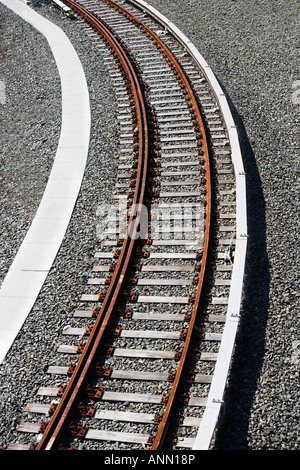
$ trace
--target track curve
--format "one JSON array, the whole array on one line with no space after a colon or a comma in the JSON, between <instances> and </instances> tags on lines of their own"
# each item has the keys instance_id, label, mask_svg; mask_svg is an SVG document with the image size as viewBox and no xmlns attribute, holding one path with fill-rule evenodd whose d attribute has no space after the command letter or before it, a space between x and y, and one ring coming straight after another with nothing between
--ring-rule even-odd
<instances>
[{"instance_id":1,"label":"track curve","mask_svg":"<svg viewBox=\"0 0 300 470\"><path fill-rule=\"evenodd\" d=\"M207 91L207 77L203 78L201 70L189 71L192 67L189 60L165 33L163 41L148 25L148 19L142 20L116 2L105 0L101 6L88 1L76 2L66 0L67 4L97 31L113 51L120 73L118 80L124 81L129 101L129 118L131 125L124 126L130 147L122 149L120 181L115 187L131 189L125 197L121 192L113 196L117 200L126 199L129 215L124 212L128 225L123 236L119 230L117 241L103 241L104 250L95 255L99 260L112 258L112 265L95 266L96 271L111 271L112 275L103 280L91 279L90 285L104 284L109 288L103 293L83 295L82 302L91 302L94 306L91 315L97 318L89 330L87 343L80 345L80 358L75 366L66 370L71 377L67 385L58 390L59 402L52 408L50 421L42 426L43 434L38 444L31 447L38 450L64 447L73 437L97 441L127 442L137 446L150 446L151 450L173 447L185 448L198 447L199 434L191 438L173 436L174 430L182 425L198 429L201 418L193 414L198 407L207 409L207 399L203 394L187 396L185 384L202 384L206 393L207 387L213 380L211 374L193 373L189 370L191 361L196 361L200 372L204 361L215 363L218 359L217 349L223 342L224 308L231 300L219 294L233 284L231 277L211 278L213 272L232 273L237 226L231 222L237 217L231 208L236 207L235 190L236 182L228 148L227 130L222 121L215 90ZM110 382L123 383L131 376L133 381L148 381L168 383L168 392L159 397L126 393L117 399L113 391L110 399L114 404L128 400L132 409L135 402L145 402L160 403L154 418L149 418L148 413L119 412L119 421L126 422L144 420L152 424L149 436L121 431L109 432L104 428L93 430L83 425L76 424L80 415L84 422L89 416L94 417L97 405L88 406L87 402L103 400L103 394L109 394ZM168 251L168 245L188 246L188 241L184 237L167 242L153 236L151 217L148 226L151 236L146 240L138 238L143 207L153 211L154 206L180 207L203 206L203 238L200 252L197 238L191 239L194 251L186 253ZM187 305L188 314L167 313L167 321L175 317L189 326L184 331L160 333L157 329L125 330L119 327L111 329L114 323L123 324L123 318L144 317L134 308L124 311L123 302L141 305L165 303L176 313L175 305ZM177 359L176 369L166 375L160 372L140 372L136 362L134 372L104 366L117 351L119 357L136 356L139 362L141 357ZM143 277L138 273L180 272L179 278L145 278L144 285L169 286L190 286L185 295L147 295L132 293L137 285L143 285ZM162 339L183 340L183 346L175 352L146 347L139 349L140 338ZM139 338L135 345L125 349L111 344L112 337ZM123 34L129 19L129 37L139 31L130 48ZM157 265L155 260L180 259L180 265ZM145 318L150 322L164 317L152 308ZM117 411L100 411L101 419L113 420ZM133 53L135 46L143 42L151 44L141 54ZM193 345L211 343L213 352L203 352ZM39 396L55 396L58 391L42 389ZM197 190L178 191L175 186L198 186ZM179 57L188 60L184 67L170 49L176 50ZM188 410L185 418L176 416L183 406ZM119 248L111 255L105 248L115 246ZM91 314L86 310L78 312L78 316L87 317ZM63 346L62 352L74 351L73 346ZM191 280L183 276L184 271L194 273ZM105 388L91 385L98 379ZM156 91L161 85L164 89L160 98ZM56 368L52 373L64 373L61 368ZM188 170L168 171L168 167L174 170L181 167ZM164 96L167 89L171 89L172 95ZM167 251L156 251L156 244ZM196 218L185 212L187 219ZM214 288L217 292L215 297L210 293ZM119 117L127 119L125 102L125 114ZM99 362L99 356L108 358ZM146 64L150 58L154 65ZM24 424L19 431L27 430ZM229 232L230 238L223 239Z\"/></svg>"}]
</instances>

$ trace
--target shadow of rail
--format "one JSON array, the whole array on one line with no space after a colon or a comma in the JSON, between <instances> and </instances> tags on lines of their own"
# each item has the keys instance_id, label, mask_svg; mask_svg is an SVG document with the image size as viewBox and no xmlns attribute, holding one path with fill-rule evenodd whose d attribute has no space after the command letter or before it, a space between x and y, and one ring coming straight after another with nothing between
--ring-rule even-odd
<instances>
[{"instance_id":1,"label":"shadow of rail","mask_svg":"<svg viewBox=\"0 0 300 470\"><path fill-rule=\"evenodd\" d=\"M248 450L248 432L252 406L263 362L265 347L265 331L267 322L269 302L269 288L270 280L266 241L265 202L261 180L254 152L241 118L222 85L221 85L228 101L238 132L246 176L248 239L244 281L244 288L241 309L241 319L228 382L224 397L225 405L223 415L216 434L214 450Z\"/></svg>"}]
</instances>

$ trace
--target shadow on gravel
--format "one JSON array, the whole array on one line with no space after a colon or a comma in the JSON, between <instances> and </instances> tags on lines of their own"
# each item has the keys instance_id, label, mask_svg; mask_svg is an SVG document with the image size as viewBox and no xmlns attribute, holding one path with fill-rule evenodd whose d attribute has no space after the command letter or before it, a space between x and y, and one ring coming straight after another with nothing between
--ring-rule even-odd
<instances>
[{"instance_id":1,"label":"shadow on gravel","mask_svg":"<svg viewBox=\"0 0 300 470\"><path fill-rule=\"evenodd\" d=\"M265 332L267 320L269 303L269 285L270 281L266 242L265 204L262 185L253 149L249 140L241 118L238 114L226 92L223 87L234 119L237 126L246 175L247 187L248 248L246 262L243 299L241 311L241 320L227 389L224 397L225 405L223 416L217 433L214 450L248 450L248 433L251 409L253 402L262 365L265 349Z\"/></svg>"}]
</instances>

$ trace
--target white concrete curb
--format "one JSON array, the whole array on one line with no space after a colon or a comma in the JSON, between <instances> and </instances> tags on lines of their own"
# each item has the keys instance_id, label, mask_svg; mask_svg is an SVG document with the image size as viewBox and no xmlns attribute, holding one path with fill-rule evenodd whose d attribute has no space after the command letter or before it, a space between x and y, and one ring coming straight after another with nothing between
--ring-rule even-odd
<instances>
[{"instance_id":1,"label":"white concrete curb","mask_svg":"<svg viewBox=\"0 0 300 470\"><path fill-rule=\"evenodd\" d=\"M210 67L190 40L169 20L148 3L142 0L126 0L131 3L141 7L159 21L163 27L172 32L193 57L210 84L223 116L228 132L232 154L232 161L234 166L236 179L236 197L237 205L236 224L236 240L234 262L227 312L226 321L214 374L205 410L194 445L192 450L208 450L218 420L223 400L223 396L231 362L239 320L247 244L247 222L246 199L246 180L237 131L226 97Z\"/></svg>"},{"instance_id":2,"label":"white concrete curb","mask_svg":"<svg viewBox=\"0 0 300 470\"><path fill-rule=\"evenodd\" d=\"M62 123L60 137L51 173L42 199L34 219L2 284L0 292L0 363L2 363L14 340L32 308L58 252L69 223L79 192L86 164L89 145L91 118L88 89L83 69L75 50L64 32L58 27L34 11L24 3L18 0L1 0L2 3L44 35L49 44L58 68L61 81L62 107Z\"/></svg>"}]
</instances>

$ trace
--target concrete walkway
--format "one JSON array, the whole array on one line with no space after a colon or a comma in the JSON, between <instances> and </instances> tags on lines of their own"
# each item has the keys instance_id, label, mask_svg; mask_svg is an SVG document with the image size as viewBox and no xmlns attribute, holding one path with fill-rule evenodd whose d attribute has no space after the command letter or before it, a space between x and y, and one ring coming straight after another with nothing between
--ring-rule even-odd
<instances>
[{"instance_id":1,"label":"concrete walkway","mask_svg":"<svg viewBox=\"0 0 300 470\"><path fill-rule=\"evenodd\" d=\"M0 0L5 5L44 35L48 42L57 65L61 80L62 108L62 116L61 133L51 173L46 188L35 217L3 282L0 291L0 364L5 357L32 308L58 252L69 223L79 192L86 164L89 144L91 119L90 115L89 94L83 69L78 57L71 43L63 31L19 0Z\"/></svg>"}]
</instances>

